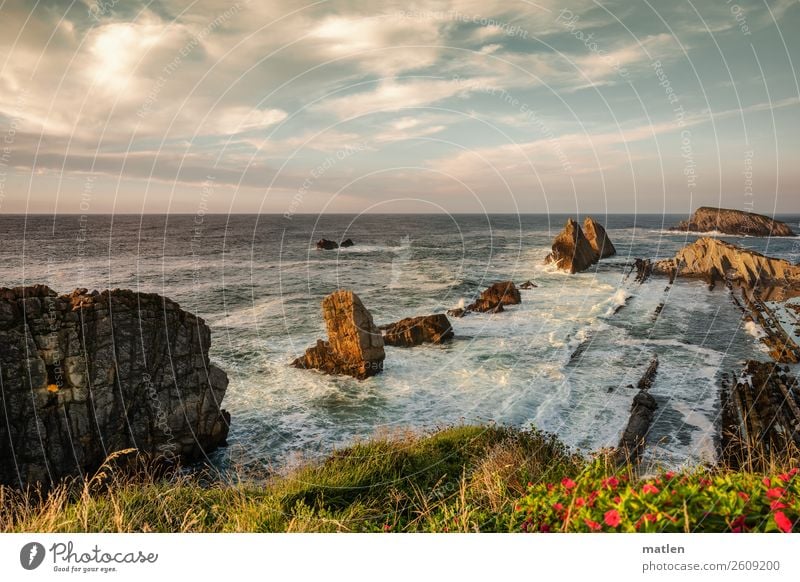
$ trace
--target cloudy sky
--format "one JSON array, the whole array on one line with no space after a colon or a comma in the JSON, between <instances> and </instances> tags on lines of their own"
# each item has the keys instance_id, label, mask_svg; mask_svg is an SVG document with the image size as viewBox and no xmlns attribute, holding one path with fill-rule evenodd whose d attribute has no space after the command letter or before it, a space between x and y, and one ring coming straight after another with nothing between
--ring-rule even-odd
<instances>
[{"instance_id":1,"label":"cloudy sky","mask_svg":"<svg viewBox=\"0 0 800 582\"><path fill-rule=\"evenodd\" d=\"M400 3L351 0L188 1L180 0L0 0L0 213L209 212L321 213L326 212L686 212L702 203L767 213L800 211L800 91L795 67L800 65L800 7L797 0L618 0L601 3L583 0L450 0Z\"/></svg>"}]
</instances>

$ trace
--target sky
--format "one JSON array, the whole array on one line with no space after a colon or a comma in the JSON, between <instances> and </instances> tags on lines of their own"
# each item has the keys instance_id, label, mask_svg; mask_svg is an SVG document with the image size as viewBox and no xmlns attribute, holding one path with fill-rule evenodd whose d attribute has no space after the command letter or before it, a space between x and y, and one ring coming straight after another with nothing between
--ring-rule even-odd
<instances>
[{"instance_id":1,"label":"sky","mask_svg":"<svg viewBox=\"0 0 800 582\"><path fill-rule=\"evenodd\" d=\"M451 0L411 2L268 0L159 0L0 0L0 213L276 213L280 214L429 212L434 213L686 213L703 204L770 214L800 212L800 89L796 68L800 63L800 5L797 0L619 0L600 3L586 0Z\"/></svg>"}]
</instances>

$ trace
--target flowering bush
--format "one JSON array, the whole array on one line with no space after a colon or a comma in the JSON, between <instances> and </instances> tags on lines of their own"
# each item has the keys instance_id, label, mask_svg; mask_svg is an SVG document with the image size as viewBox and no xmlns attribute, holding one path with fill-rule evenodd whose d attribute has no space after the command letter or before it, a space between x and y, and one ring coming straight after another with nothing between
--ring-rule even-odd
<instances>
[{"instance_id":1,"label":"flowering bush","mask_svg":"<svg viewBox=\"0 0 800 582\"><path fill-rule=\"evenodd\" d=\"M783 532L800 531L800 477L796 468L770 477L756 474L737 472L714 473L705 470L683 473L665 472L649 478L632 481L625 475L610 475L598 461L580 475L554 483L529 484L527 493L515 507L515 523L524 532L695 532Z\"/></svg>"}]
</instances>

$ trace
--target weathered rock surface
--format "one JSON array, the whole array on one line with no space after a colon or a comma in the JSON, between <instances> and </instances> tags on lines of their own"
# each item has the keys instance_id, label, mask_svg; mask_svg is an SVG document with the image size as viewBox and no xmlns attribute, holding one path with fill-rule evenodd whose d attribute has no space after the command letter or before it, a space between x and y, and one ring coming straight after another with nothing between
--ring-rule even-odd
<instances>
[{"instance_id":1,"label":"weathered rock surface","mask_svg":"<svg viewBox=\"0 0 800 582\"><path fill-rule=\"evenodd\" d=\"M454 333L450 322L444 313L432 315L408 318L380 327L383 332L383 340L386 345L401 347L411 347L426 343L440 344L453 338Z\"/></svg>"},{"instance_id":2,"label":"weathered rock surface","mask_svg":"<svg viewBox=\"0 0 800 582\"><path fill-rule=\"evenodd\" d=\"M619 464L635 461L639 458L645 447L649 429L653 421L657 404L655 399L648 392L654 383L658 368L659 362L656 355L651 361L647 369L637 385L639 391L634 397L628 422L623 432L617 449L616 460Z\"/></svg>"},{"instance_id":3,"label":"weathered rock surface","mask_svg":"<svg viewBox=\"0 0 800 582\"><path fill-rule=\"evenodd\" d=\"M513 281L503 281L492 284L489 288L482 292L476 301L467 307L467 311L490 312L499 312L503 311L503 306L508 305L515 305L521 303L521 296Z\"/></svg>"},{"instance_id":4,"label":"weathered rock surface","mask_svg":"<svg viewBox=\"0 0 800 582\"><path fill-rule=\"evenodd\" d=\"M600 259L608 257L616 254L616 250L605 230L603 226L590 217L586 217L583 224L583 231L586 238L592 248Z\"/></svg>"},{"instance_id":5,"label":"weathered rock surface","mask_svg":"<svg viewBox=\"0 0 800 582\"><path fill-rule=\"evenodd\" d=\"M316 248L319 250L334 250L339 248L339 244L334 241L329 240L323 238L316 243Z\"/></svg>"},{"instance_id":6,"label":"weathered rock surface","mask_svg":"<svg viewBox=\"0 0 800 582\"><path fill-rule=\"evenodd\" d=\"M683 276L704 278L710 282L720 279L737 282L751 287L757 284L786 285L800 285L800 267L782 259L772 258L750 250L744 249L723 241L707 237L702 237L680 250L673 259L658 261L653 264L653 273Z\"/></svg>"},{"instance_id":7,"label":"weathered rock surface","mask_svg":"<svg viewBox=\"0 0 800 582\"><path fill-rule=\"evenodd\" d=\"M742 371L735 374L736 382L724 381L721 396L722 409L720 446L722 457L728 467L759 471L770 471L770 461L775 455L779 456L792 445L800 447L800 399L797 379L776 364L749 360Z\"/></svg>"},{"instance_id":8,"label":"weathered rock surface","mask_svg":"<svg viewBox=\"0 0 800 582\"><path fill-rule=\"evenodd\" d=\"M112 452L133 448L157 457L195 459L225 443L231 416L220 407L228 384L227 374L209 362L210 330L202 319L181 309L177 303L158 295L119 290L89 293L82 289L61 297L45 285L12 289L0 288L0 372L2 376L0 412L0 483L21 486L36 483L49 484L65 476L92 474Z\"/></svg>"},{"instance_id":9,"label":"weathered rock surface","mask_svg":"<svg viewBox=\"0 0 800 582\"><path fill-rule=\"evenodd\" d=\"M339 290L325 297L321 303L329 341L318 340L316 345L308 349L305 354L292 363L296 368L317 369L330 374L344 374L363 379L381 372L385 355L383 338L380 330L375 326L372 316L355 293L345 290Z\"/></svg>"},{"instance_id":10,"label":"weathered rock surface","mask_svg":"<svg viewBox=\"0 0 800 582\"><path fill-rule=\"evenodd\" d=\"M556 237L552 245L552 252L545 258L545 263L555 263L557 267L570 273L582 272L598 261L599 255L592 247L580 227L573 219L569 218L564 228Z\"/></svg>"},{"instance_id":11,"label":"weathered rock surface","mask_svg":"<svg viewBox=\"0 0 800 582\"><path fill-rule=\"evenodd\" d=\"M793 236L795 232L786 224L763 215L738 210L708 207L699 207L688 220L682 221L670 230L696 232L720 232L726 234L742 236Z\"/></svg>"}]
</instances>

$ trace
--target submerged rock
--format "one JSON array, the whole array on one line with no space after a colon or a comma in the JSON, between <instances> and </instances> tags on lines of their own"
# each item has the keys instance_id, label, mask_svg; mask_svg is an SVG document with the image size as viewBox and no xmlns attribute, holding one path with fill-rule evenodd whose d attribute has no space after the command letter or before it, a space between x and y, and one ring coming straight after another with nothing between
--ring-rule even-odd
<instances>
[{"instance_id":1,"label":"submerged rock","mask_svg":"<svg viewBox=\"0 0 800 582\"><path fill-rule=\"evenodd\" d=\"M800 286L800 267L782 259L772 258L750 250L744 249L723 241L707 237L702 237L680 250L673 259L658 261L653 264L653 273L703 278L710 282L723 278L730 281L734 281L750 287L760 284Z\"/></svg>"},{"instance_id":2,"label":"submerged rock","mask_svg":"<svg viewBox=\"0 0 800 582\"><path fill-rule=\"evenodd\" d=\"M582 272L597 262L599 255L592 247L580 227L573 219L569 218L564 228L556 237L552 245L552 252L545 258L545 263L555 263L557 267L570 273Z\"/></svg>"},{"instance_id":3,"label":"submerged rock","mask_svg":"<svg viewBox=\"0 0 800 582\"><path fill-rule=\"evenodd\" d=\"M608 257L616 254L616 250L605 230L603 226L590 217L586 217L583 224L583 231L586 238L592 248L600 259Z\"/></svg>"},{"instance_id":4,"label":"submerged rock","mask_svg":"<svg viewBox=\"0 0 800 582\"><path fill-rule=\"evenodd\" d=\"M0 483L18 486L39 483L47 485L66 476L91 475L112 452L133 448L160 458L198 459L225 442L231 417L221 406L228 383L227 375L209 361L210 330L202 319L181 309L178 304L160 295L121 290L88 293L85 289L61 296L44 285L0 290L0 360L3 420L0 424Z\"/></svg>"},{"instance_id":5,"label":"submerged rock","mask_svg":"<svg viewBox=\"0 0 800 582\"><path fill-rule=\"evenodd\" d=\"M725 234L743 236L794 236L794 232L787 224L763 215L738 210L708 207L699 207L688 220L682 221L670 230L696 232L720 232Z\"/></svg>"},{"instance_id":6,"label":"submerged rock","mask_svg":"<svg viewBox=\"0 0 800 582\"><path fill-rule=\"evenodd\" d=\"M538 285L529 280L521 284L519 288L525 290L533 289L538 287Z\"/></svg>"},{"instance_id":7,"label":"submerged rock","mask_svg":"<svg viewBox=\"0 0 800 582\"><path fill-rule=\"evenodd\" d=\"M348 248L354 246L355 243L349 238L348 238L341 242L339 246L342 248Z\"/></svg>"},{"instance_id":8,"label":"submerged rock","mask_svg":"<svg viewBox=\"0 0 800 582\"><path fill-rule=\"evenodd\" d=\"M503 281L492 284L489 288L482 292L477 300L467 307L467 311L490 312L496 313L504 311L503 306L508 305L515 305L521 303L521 296L513 281Z\"/></svg>"},{"instance_id":9,"label":"submerged rock","mask_svg":"<svg viewBox=\"0 0 800 582\"><path fill-rule=\"evenodd\" d=\"M305 354L292 363L296 368L317 369L330 374L344 374L363 379L380 373L383 369L383 362L385 358L384 343L381 331L375 326L372 316L355 293L345 290L339 290L325 297L321 303L329 341L318 340L315 346L308 349Z\"/></svg>"},{"instance_id":10,"label":"submerged rock","mask_svg":"<svg viewBox=\"0 0 800 582\"><path fill-rule=\"evenodd\" d=\"M329 240L323 238L316 243L316 248L319 250L334 250L339 248L339 244L334 241Z\"/></svg>"},{"instance_id":11,"label":"submerged rock","mask_svg":"<svg viewBox=\"0 0 800 582\"><path fill-rule=\"evenodd\" d=\"M422 316L404 319L397 322L379 327L383 332L384 344L401 347L409 347L427 343L439 344L454 338L454 333L450 322L445 314L433 314L435 315Z\"/></svg>"}]
</instances>

